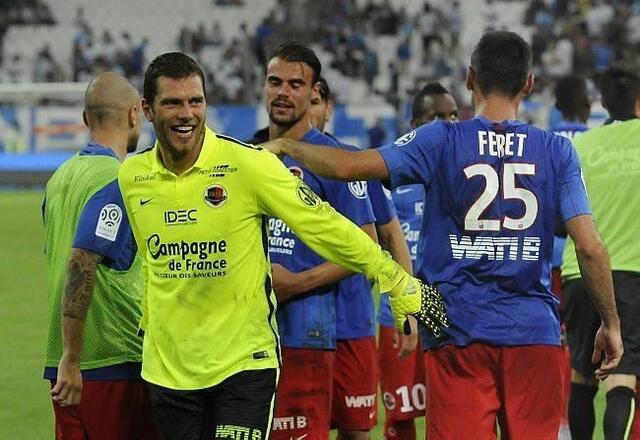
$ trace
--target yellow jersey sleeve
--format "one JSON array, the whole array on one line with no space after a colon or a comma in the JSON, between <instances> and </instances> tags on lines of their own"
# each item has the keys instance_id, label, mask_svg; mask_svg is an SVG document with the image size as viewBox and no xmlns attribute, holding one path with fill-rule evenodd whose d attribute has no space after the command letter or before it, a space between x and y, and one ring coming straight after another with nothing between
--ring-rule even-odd
<instances>
[{"instance_id":1,"label":"yellow jersey sleeve","mask_svg":"<svg viewBox=\"0 0 640 440\"><path fill-rule=\"evenodd\" d=\"M340 214L326 202L322 201L302 180L292 174L276 156L266 150L260 152L260 162L257 168L256 193L258 207L269 215L281 219L313 250L327 260L333 262L353 271L364 273L370 280L379 282L381 291L388 291L397 284L404 271L390 256L361 229Z\"/></svg>"}]
</instances>

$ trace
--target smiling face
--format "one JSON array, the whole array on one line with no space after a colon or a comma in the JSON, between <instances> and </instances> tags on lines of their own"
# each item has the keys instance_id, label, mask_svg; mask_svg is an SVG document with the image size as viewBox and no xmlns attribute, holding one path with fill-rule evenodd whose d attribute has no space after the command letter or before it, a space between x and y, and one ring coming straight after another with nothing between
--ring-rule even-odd
<instances>
[{"instance_id":1,"label":"smiling face","mask_svg":"<svg viewBox=\"0 0 640 440\"><path fill-rule=\"evenodd\" d=\"M143 100L143 110L148 120L153 124L156 135L159 141L164 161L165 153L172 162L193 164L197 158L203 142L204 137L206 113L206 105L202 81L199 75L195 74L184 78L177 79L161 76L157 80L157 92L152 103Z\"/></svg>"},{"instance_id":2,"label":"smiling face","mask_svg":"<svg viewBox=\"0 0 640 440\"><path fill-rule=\"evenodd\" d=\"M279 126L287 128L291 127L301 120L306 114L310 104L312 93L317 87L313 82L313 72L310 66L303 62L289 62L276 57L271 59L267 67L267 75L265 87L266 107L271 122Z\"/></svg>"}]
</instances>

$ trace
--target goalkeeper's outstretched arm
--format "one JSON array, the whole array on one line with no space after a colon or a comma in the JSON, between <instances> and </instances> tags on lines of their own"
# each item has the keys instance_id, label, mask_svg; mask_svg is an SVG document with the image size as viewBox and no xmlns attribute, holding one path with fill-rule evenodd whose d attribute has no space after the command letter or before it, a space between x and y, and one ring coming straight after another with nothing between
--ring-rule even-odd
<instances>
[{"instance_id":1,"label":"goalkeeper's outstretched arm","mask_svg":"<svg viewBox=\"0 0 640 440\"><path fill-rule=\"evenodd\" d=\"M413 278L361 229L337 212L327 203L323 201L301 180L291 174L287 168L273 155L265 151L261 153L256 182L256 193L259 207L267 214L284 220L300 239L325 259L355 272L362 272L370 279L379 283L381 291L389 292L397 325L402 329L407 314L413 314L437 335L441 325L447 325L443 302L436 289L424 289L420 282Z\"/></svg>"}]
</instances>

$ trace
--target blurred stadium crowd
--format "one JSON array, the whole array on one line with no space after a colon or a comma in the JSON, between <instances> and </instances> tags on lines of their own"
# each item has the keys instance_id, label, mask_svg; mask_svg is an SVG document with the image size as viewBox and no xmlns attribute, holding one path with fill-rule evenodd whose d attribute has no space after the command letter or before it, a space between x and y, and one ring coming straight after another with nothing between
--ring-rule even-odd
<instances>
[{"instance_id":1,"label":"blurred stadium crowd","mask_svg":"<svg viewBox=\"0 0 640 440\"><path fill-rule=\"evenodd\" d=\"M2 45L1 78L3 82L45 82L84 81L104 70L120 71L138 84L146 61L162 51L179 50L192 54L204 65L209 75L208 99L211 104L251 104L258 103L263 82L263 68L268 48L284 40L296 39L315 48L328 68L326 74L332 84L339 102L386 102L396 106L413 93L417 85L436 78L449 87L464 102L464 78L468 53L476 35L490 29L515 30L529 39L534 51L535 72L537 76L536 96L549 96L555 79L572 71L593 78L614 60L624 59L636 64L640 41L640 2L632 0L512 0L430 1L352 0L288 0L266 1L257 9L255 1L201 0L203 8L197 19L182 20L176 17L174 30L150 24L141 29L121 30L111 25L109 17L90 16L80 0L68 1L76 9L73 17L59 16L55 0L6 0L0 6ZM55 27L73 26L72 41L35 38L28 51L16 50L15 40L25 38L24 32L7 32L21 28L47 27L55 36ZM154 9L155 1L142 1L151 19L162 11ZM158 43L168 32L170 37L169 47Z\"/></svg>"}]
</instances>

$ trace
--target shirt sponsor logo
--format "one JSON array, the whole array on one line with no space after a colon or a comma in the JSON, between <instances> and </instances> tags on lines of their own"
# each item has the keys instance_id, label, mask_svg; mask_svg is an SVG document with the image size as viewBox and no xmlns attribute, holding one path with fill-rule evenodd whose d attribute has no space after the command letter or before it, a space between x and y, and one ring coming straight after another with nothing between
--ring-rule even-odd
<instances>
[{"instance_id":1,"label":"shirt sponsor logo","mask_svg":"<svg viewBox=\"0 0 640 440\"><path fill-rule=\"evenodd\" d=\"M225 276L228 265L225 254L227 250L227 242L223 240L216 241L170 242L163 242L159 234L153 234L147 240L147 246L148 252L152 259L158 260L162 257L179 257L169 259L166 268L166 272L155 272L156 276L163 278L197 278L202 277L207 278Z\"/></svg>"},{"instance_id":2,"label":"shirt sponsor logo","mask_svg":"<svg viewBox=\"0 0 640 440\"><path fill-rule=\"evenodd\" d=\"M139 182L152 181L156 179L156 173L152 174L138 175L134 176L134 182Z\"/></svg>"},{"instance_id":3,"label":"shirt sponsor logo","mask_svg":"<svg viewBox=\"0 0 640 440\"><path fill-rule=\"evenodd\" d=\"M283 220L275 218L269 218L268 222L269 232L269 252L291 255L293 254L293 249L295 248L296 242L291 230Z\"/></svg>"},{"instance_id":4,"label":"shirt sponsor logo","mask_svg":"<svg viewBox=\"0 0 640 440\"><path fill-rule=\"evenodd\" d=\"M274 418L273 430L284 430L301 429L306 428L308 424L306 416L289 416L287 417L278 417Z\"/></svg>"},{"instance_id":5,"label":"shirt sponsor logo","mask_svg":"<svg viewBox=\"0 0 640 440\"><path fill-rule=\"evenodd\" d=\"M367 197L367 181L354 181L352 182L348 182L348 187L350 191L356 198L363 199Z\"/></svg>"},{"instance_id":6,"label":"shirt sponsor logo","mask_svg":"<svg viewBox=\"0 0 640 440\"><path fill-rule=\"evenodd\" d=\"M163 217L166 226L170 226L190 224L196 224L197 220L196 216L197 210L195 209L182 209L178 210L170 210L164 212Z\"/></svg>"},{"instance_id":7,"label":"shirt sponsor logo","mask_svg":"<svg viewBox=\"0 0 640 440\"><path fill-rule=\"evenodd\" d=\"M366 407L368 408L373 406L375 402L376 393L371 395L351 396L345 396L345 403L347 408L361 408Z\"/></svg>"},{"instance_id":8,"label":"shirt sponsor logo","mask_svg":"<svg viewBox=\"0 0 640 440\"><path fill-rule=\"evenodd\" d=\"M228 194L225 188L218 184L214 184L206 187L204 194L204 199L207 204L211 207L215 208L219 208L225 204L228 198Z\"/></svg>"},{"instance_id":9,"label":"shirt sponsor logo","mask_svg":"<svg viewBox=\"0 0 640 440\"><path fill-rule=\"evenodd\" d=\"M215 438L218 439L251 440L261 440L264 438L262 430L258 428L246 427L235 425L216 425L216 431Z\"/></svg>"},{"instance_id":10,"label":"shirt sponsor logo","mask_svg":"<svg viewBox=\"0 0 640 440\"><path fill-rule=\"evenodd\" d=\"M121 221L123 216L121 208L115 204L106 204L101 210L99 214L99 218L96 226L95 235L110 241L115 242Z\"/></svg>"},{"instance_id":11,"label":"shirt sponsor logo","mask_svg":"<svg viewBox=\"0 0 640 440\"><path fill-rule=\"evenodd\" d=\"M144 206L145 205L153 200L153 198L147 199L140 198L140 206Z\"/></svg>"},{"instance_id":12,"label":"shirt sponsor logo","mask_svg":"<svg viewBox=\"0 0 640 440\"><path fill-rule=\"evenodd\" d=\"M459 238L454 235L449 235L452 254L454 259L470 259L479 260L485 257L489 260L496 261L511 260L538 261L540 258L540 252L541 238L532 236L521 237L479 236L474 237L468 236L462 236Z\"/></svg>"},{"instance_id":13,"label":"shirt sponsor logo","mask_svg":"<svg viewBox=\"0 0 640 440\"><path fill-rule=\"evenodd\" d=\"M413 130L412 131L398 138L394 143L395 146L401 147L406 145L410 143L416 136L416 132L417 131Z\"/></svg>"},{"instance_id":14,"label":"shirt sponsor logo","mask_svg":"<svg viewBox=\"0 0 640 440\"><path fill-rule=\"evenodd\" d=\"M199 171L199 175L207 175L210 177L224 177L228 174L234 173L238 171L238 167L233 167L228 164L219 164L209 168L204 168Z\"/></svg>"},{"instance_id":15,"label":"shirt sponsor logo","mask_svg":"<svg viewBox=\"0 0 640 440\"><path fill-rule=\"evenodd\" d=\"M320 205L321 201L320 199L307 184L301 181L298 185L296 192L299 199L302 203L308 206L312 207L316 207Z\"/></svg>"}]
</instances>

